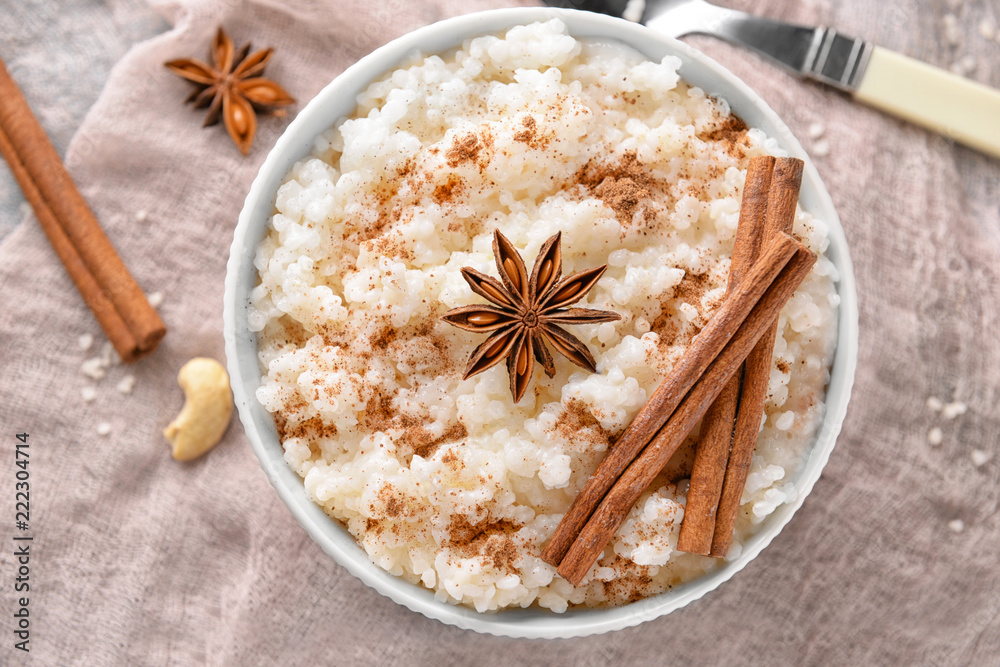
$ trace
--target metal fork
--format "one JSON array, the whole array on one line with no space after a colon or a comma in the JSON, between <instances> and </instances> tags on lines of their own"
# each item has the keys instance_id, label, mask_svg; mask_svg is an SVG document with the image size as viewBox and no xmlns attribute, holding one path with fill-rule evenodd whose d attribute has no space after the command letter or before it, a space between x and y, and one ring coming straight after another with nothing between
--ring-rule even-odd
<instances>
[{"instance_id":1,"label":"metal fork","mask_svg":"<svg viewBox=\"0 0 1000 667\"><path fill-rule=\"evenodd\" d=\"M642 19L646 25L674 37L697 33L713 35L735 44L749 47L778 64L788 68L798 74L832 85L848 92L856 91L872 50L872 45L861 40L843 36L832 28L798 26L710 4L702 0L667 0L648 3Z\"/></svg>"},{"instance_id":2,"label":"metal fork","mask_svg":"<svg viewBox=\"0 0 1000 667\"><path fill-rule=\"evenodd\" d=\"M675 38L694 33L708 34L754 50L798 75L834 86L864 103L928 128L995 157L1000 157L1000 91L867 42L842 35L832 28L799 26L718 6L700 0L592 0L543 0L549 5L586 10L637 20L658 31Z\"/></svg>"}]
</instances>

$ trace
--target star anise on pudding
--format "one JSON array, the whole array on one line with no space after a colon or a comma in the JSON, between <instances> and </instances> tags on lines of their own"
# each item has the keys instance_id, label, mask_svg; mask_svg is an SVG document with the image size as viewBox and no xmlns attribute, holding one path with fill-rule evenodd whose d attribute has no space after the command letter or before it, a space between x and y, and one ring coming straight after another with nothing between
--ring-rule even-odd
<instances>
[{"instance_id":1,"label":"star anise on pudding","mask_svg":"<svg viewBox=\"0 0 1000 667\"><path fill-rule=\"evenodd\" d=\"M499 232L495 230L493 244L494 255L501 282L468 266L461 269L462 275L475 293L485 298L494 305L473 305L454 308L442 316L445 321L464 330L491 335L471 354L463 379L476 375L506 359L511 391L515 404L522 398L531 378L535 359L551 378L555 373L554 361L546 343L575 364L592 372L596 371L594 357L583 343L560 326L614 321L622 318L618 313L593 309L567 307L583 298L594 286L606 269L606 265L580 272L561 280L560 232L549 238L541 247L529 276L523 261L511 242Z\"/></svg>"},{"instance_id":2,"label":"star anise on pudding","mask_svg":"<svg viewBox=\"0 0 1000 667\"><path fill-rule=\"evenodd\" d=\"M209 51L214 67L194 58L172 60L165 64L171 71L195 84L196 89L184 102L193 102L195 108L209 107L203 127L215 125L221 117L232 140L244 155L248 153L257 129L256 113L284 113L278 108L294 104L295 100L278 84L261 76L273 54L273 48L262 49L250 54L250 43L245 44L237 52L233 42L220 26Z\"/></svg>"}]
</instances>

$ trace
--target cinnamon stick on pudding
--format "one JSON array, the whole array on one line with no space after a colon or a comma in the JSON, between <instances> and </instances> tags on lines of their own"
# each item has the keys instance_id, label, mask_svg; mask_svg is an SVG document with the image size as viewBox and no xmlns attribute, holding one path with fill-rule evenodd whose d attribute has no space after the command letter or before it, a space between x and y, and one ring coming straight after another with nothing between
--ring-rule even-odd
<instances>
[{"instance_id":1,"label":"cinnamon stick on pudding","mask_svg":"<svg viewBox=\"0 0 1000 667\"><path fill-rule=\"evenodd\" d=\"M155 348L166 332L165 325L125 266L77 189L58 155L32 113L19 89L0 60L0 152L6 160L63 264L123 361L132 361Z\"/></svg>"},{"instance_id":2,"label":"cinnamon stick on pudding","mask_svg":"<svg viewBox=\"0 0 1000 667\"><path fill-rule=\"evenodd\" d=\"M716 513L730 451L743 371L739 369L730 380L704 416L697 444L677 547L680 551L705 555L709 555L716 522ZM759 156L751 159L747 168L736 238L733 251L727 288L727 295L732 293L758 256L764 231L771 177L775 162L774 156Z\"/></svg>"},{"instance_id":3,"label":"cinnamon stick on pudding","mask_svg":"<svg viewBox=\"0 0 1000 667\"><path fill-rule=\"evenodd\" d=\"M728 342L687 394L664 426L639 456L614 483L575 540L558 566L559 574L575 585L579 585L586 573L599 557L639 497L654 479L741 365L758 341L777 319L780 311L814 264L816 256L791 236L781 235L762 256L746 279L728 300L744 297L743 287L759 277L758 265L779 267L780 273L767 287L765 292Z\"/></svg>"},{"instance_id":4,"label":"cinnamon stick on pudding","mask_svg":"<svg viewBox=\"0 0 1000 667\"><path fill-rule=\"evenodd\" d=\"M717 512L710 556L725 557L731 543L742 496L759 433L770 376L777 325L775 321L747 358L742 389L733 438ZM795 158L781 158L776 161L770 184L764 230L765 244L773 244L782 236L791 232L802 178L803 161Z\"/></svg>"},{"instance_id":5,"label":"cinnamon stick on pudding","mask_svg":"<svg viewBox=\"0 0 1000 667\"><path fill-rule=\"evenodd\" d=\"M733 335L794 252L794 247L784 244L772 250L766 261L758 261L737 288L722 304L669 374L660 384L592 475L563 518L540 556L551 565L558 565L592 513L618 478L665 423L684 397ZM791 238L788 243L798 243Z\"/></svg>"}]
</instances>

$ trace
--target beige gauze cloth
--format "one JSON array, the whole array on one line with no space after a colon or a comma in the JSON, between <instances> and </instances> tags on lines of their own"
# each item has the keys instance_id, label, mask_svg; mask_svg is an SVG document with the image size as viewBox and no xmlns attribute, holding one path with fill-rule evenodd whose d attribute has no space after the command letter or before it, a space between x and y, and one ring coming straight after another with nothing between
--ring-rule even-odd
<instances>
[{"instance_id":1,"label":"beige gauze cloth","mask_svg":"<svg viewBox=\"0 0 1000 667\"><path fill-rule=\"evenodd\" d=\"M239 209L261 162L289 120L263 117L251 155L242 157L221 128L200 129L202 114L180 104L191 87L162 67L167 59L205 56L215 29L223 24L236 42L277 49L267 73L304 104L346 66L395 36L450 15L505 5L495 0L347 1L290 0L152 0L175 28L133 48L120 62L68 150L67 165L116 247L147 293L160 292L168 334L157 353L129 367L90 362L96 380L81 372L81 364L102 354L103 337L34 220L24 223L0 245L0 632L0 664L74 665L539 664L991 664L1000 648L1000 566L998 421L1000 265L1000 164L856 104L837 92L797 81L735 49L701 37L692 42L721 59L768 101L800 137L822 122L830 152L817 160L852 244L861 301L860 363L853 402L831 463L799 513L760 557L710 596L663 618L615 633L575 640L529 641L479 635L426 619L379 595L342 569L308 537L270 487L236 419L218 448L190 465L174 462L160 433L184 402L174 378L182 363L197 355L223 360L222 297L226 260ZM31 484L31 654L13 651L14 435L29 432ZM789 17L808 24L825 20L813 2ZM97 340L86 352L77 341L88 333ZM867 14L869 34L879 16Z\"/></svg>"}]
</instances>

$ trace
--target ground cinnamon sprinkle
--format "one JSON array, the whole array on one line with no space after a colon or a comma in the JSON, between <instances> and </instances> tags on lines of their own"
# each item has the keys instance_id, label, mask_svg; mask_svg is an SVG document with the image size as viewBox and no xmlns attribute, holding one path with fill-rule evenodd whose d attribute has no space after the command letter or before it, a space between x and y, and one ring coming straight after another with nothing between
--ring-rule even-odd
<instances>
[{"instance_id":1,"label":"ground cinnamon sprinkle","mask_svg":"<svg viewBox=\"0 0 1000 667\"><path fill-rule=\"evenodd\" d=\"M687 271L684 276L674 290L672 298L692 305L701 310L701 301L710 287L708 274L695 274Z\"/></svg>"},{"instance_id":2,"label":"ground cinnamon sprinkle","mask_svg":"<svg viewBox=\"0 0 1000 667\"><path fill-rule=\"evenodd\" d=\"M527 144L531 148L537 150L543 150L549 145L549 137L545 136L539 136L537 128L537 122L533 116L525 116L522 122L523 129L513 134L514 141Z\"/></svg>"},{"instance_id":3,"label":"ground cinnamon sprinkle","mask_svg":"<svg viewBox=\"0 0 1000 667\"><path fill-rule=\"evenodd\" d=\"M411 175L415 171L416 162L414 158L410 157L404 163L397 171L397 178L405 178Z\"/></svg>"},{"instance_id":4,"label":"ground cinnamon sprinkle","mask_svg":"<svg viewBox=\"0 0 1000 667\"><path fill-rule=\"evenodd\" d=\"M443 204L452 201L456 195L460 193L464 185L463 180L453 174L449 174L445 183L440 184L436 186L433 193L433 197L436 203Z\"/></svg>"},{"instance_id":5,"label":"ground cinnamon sprinkle","mask_svg":"<svg viewBox=\"0 0 1000 667\"><path fill-rule=\"evenodd\" d=\"M388 345L396 340L398 336L398 331L393 327L386 325L380 331L371 341L372 350L382 350L389 346Z\"/></svg>"},{"instance_id":6,"label":"ground cinnamon sprinkle","mask_svg":"<svg viewBox=\"0 0 1000 667\"><path fill-rule=\"evenodd\" d=\"M406 504L399 496L395 488L388 484L385 484L378 493L378 498L383 501L385 514L388 517L395 518L405 514L407 509Z\"/></svg>"},{"instance_id":7,"label":"ground cinnamon sprinkle","mask_svg":"<svg viewBox=\"0 0 1000 667\"><path fill-rule=\"evenodd\" d=\"M458 546L466 546L486 535L501 532L506 533L517 528L508 521L503 520L491 523L485 522L472 525L464 515L454 515L448 527L449 543Z\"/></svg>"},{"instance_id":8,"label":"ground cinnamon sprinkle","mask_svg":"<svg viewBox=\"0 0 1000 667\"><path fill-rule=\"evenodd\" d=\"M670 312L667 308L663 308L660 313L651 324L650 330L658 335L659 341L659 347L663 348L686 343L686 339L682 337L680 327L676 315Z\"/></svg>"},{"instance_id":9,"label":"ground cinnamon sprinkle","mask_svg":"<svg viewBox=\"0 0 1000 667\"><path fill-rule=\"evenodd\" d=\"M449 340L438 334L433 334L429 332L420 333L418 329L418 334L424 336L433 347L442 362L441 373L444 374L458 373L458 368L451 360L450 352L452 344ZM433 316L437 317L437 311Z\"/></svg>"},{"instance_id":10,"label":"ground cinnamon sprinkle","mask_svg":"<svg viewBox=\"0 0 1000 667\"><path fill-rule=\"evenodd\" d=\"M463 423L457 421L451 424L440 437L436 437L424 426L429 420L429 415L416 416L398 413L392 406L392 401L396 394L389 395L383 391L377 391L368 401L365 408L363 420L365 428L373 432L396 433L394 440L398 449L398 455L407 465L414 454L426 458L430 456L440 445L463 440L467 437L468 433ZM461 462L453 452L447 452L443 461Z\"/></svg>"},{"instance_id":11,"label":"ground cinnamon sprinkle","mask_svg":"<svg viewBox=\"0 0 1000 667\"><path fill-rule=\"evenodd\" d=\"M406 432L401 440L412 447L413 454L426 458L433 454L434 450L440 445L463 440L468 436L467 428L460 422L454 422L440 437L435 438L425 429L418 427Z\"/></svg>"},{"instance_id":12,"label":"ground cinnamon sprinkle","mask_svg":"<svg viewBox=\"0 0 1000 667\"><path fill-rule=\"evenodd\" d=\"M536 136L537 123L532 116L527 116L522 120L523 129L513 135L513 140L524 143L530 143L532 139Z\"/></svg>"},{"instance_id":13,"label":"ground cinnamon sprinkle","mask_svg":"<svg viewBox=\"0 0 1000 667\"><path fill-rule=\"evenodd\" d=\"M738 157L745 157L745 148L749 145L746 136L748 128L744 121L733 113L718 127L704 134L699 134L698 138L704 141L711 141L720 142L729 154Z\"/></svg>"},{"instance_id":14,"label":"ground cinnamon sprinkle","mask_svg":"<svg viewBox=\"0 0 1000 667\"><path fill-rule=\"evenodd\" d=\"M551 431L552 435L557 435L568 442L573 442L575 446L580 447L596 446L600 449L612 446L617 436L602 427L587 405L578 399L571 399L564 405L563 409Z\"/></svg>"},{"instance_id":15,"label":"ground cinnamon sprinkle","mask_svg":"<svg viewBox=\"0 0 1000 667\"><path fill-rule=\"evenodd\" d=\"M512 573L516 573L515 561L517 557L518 551L517 545L510 537L506 536L491 535L487 540L484 550L484 554L492 563L497 570L507 571Z\"/></svg>"},{"instance_id":16,"label":"ground cinnamon sprinkle","mask_svg":"<svg viewBox=\"0 0 1000 667\"><path fill-rule=\"evenodd\" d=\"M608 207L615 211L616 217L623 225L631 224L636 211L644 199L650 197L650 192L628 177L615 179L609 176L604 179L594 192ZM643 209L643 216L646 223L652 222L655 217L653 210L647 207Z\"/></svg>"},{"instance_id":17,"label":"ground cinnamon sprinkle","mask_svg":"<svg viewBox=\"0 0 1000 667\"><path fill-rule=\"evenodd\" d=\"M412 262L414 258L413 252L408 246L406 242L397 234L383 234L367 242L373 244L373 249L380 255L390 258L400 259L405 261Z\"/></svg>"},{"instance_id":18,"label":"ground cinnamon sprinkle","mask_svg":"<svg viewBox=\"0 0 1000 667\"><path fill-rule=\"evenodd\" d=\"M636 212L644 203L643 220L648 226L655 218L655 213L649 206L649 199L657 188L655 180L639 162L635 152L627 152L618 163L606 163L591 159L574 176L572 182L582 185L614 211L617 220L623 225L631 225Z\"/></svg>"},{"instance_id":19,"label":"ground cinnamon sprinkle","mask_svg":"<svg viewBox=\"0 0 1000 667\"><path fill-rule=\"evenodd\" d=\"M475 160L477 158L480 148L478 136L474 134L467 134L459 140L457 137L451 148L447 151L446 156L447 162L450 167L456 167L461 163Z\"/></svg>"},{"instance_id":20,"label":"ground cinnamon sprinkle","mask_svg":"<svg viewBox=\"0 0 1000 667\"><path fill-rule=\"evenodd\" d=\"M311 453L315 458L321 455L317 441L321 438L334 438L337 434L336 426L332 424L326 424L322 418L318 416L311 417L303 421L295 423L283 416L275 420L280 440L283 442L292 438L299 438L307 440Z\"/></svg>"},{"instance_id":21,"label":"ground cinnamon sprinkle","mask_svg":"<svg viewBox=\"0 0 1000 667\"><path fill-rule=\"evenodd\" d=\"M367 518L366 520L365 531L372 534L377 535L381 535L384 530L380 520L373 518Z\"/></svg>"},{"instance_id":22,"label":"ground cinnamon sprinkle","mask_svg":"<svg viewBox=\"0 0 1000 667\"><path fill-rule=\"evenodd\" d=\"M418 179L416 172L416 163L413 158L409 158L395 170L395 177L389 174L374 191L378 216L374 222L368 223L362 220L346 220L347 226L358 244L374 240L381 241L384 232L391 223L398 222L403 214L403 210L398 204L397 193L404 182L415 184Z\"/></svg>"},{"instance_id":23,"label":"ground cinnamon sprinkle","mask_svg":"<svg viewBox=\"0 0 1000 667\"><path fill-rule=\"evenodd\" d=\"M364 413L363 421L365 428L373 432L380 431L384 432L390 428L396 413L391 406L391 402L396 393L391 395L381 390L377 390L369 399L366 405Z\"/></svg>"},{"instance_id":24,"label":"ground cinnamon sprinkle","mask_svg":"<svg viewBox=\"0 0 1000 667\"><path fill-rule=\"evenodd\" d=\"M663 354L670 348L681 345L687 345L701 328L701 321L706 319L706 310L702 304L703 297L712 288L709 274L696 274L687 272L676 287L661 303L660 312L651 324L650 330L659 336L657 347ZM680 316L676 310L676 304L687 303L699 310L699 321L690 322Z\"/></svg>"},{"instance_id":25,"label":"ground cinnamon sprinkle","mask_svg":"<svg viewBox=\"0 0 1000 667\"><path fill-rule=\"evenodd\" d=\"M614 580L601 582L605 595L610 599L622 599L629 602L635 602L649 595L652 582L651 568L647 566L641 566L627 560L616 554L610 566L623 570L623 574Z\"/></svg>"},{"instance_id":26,"label":"ground cinnamon sprinkle","mask_svg":"<svg viewBox=\"0 0 1000 667\"><path fill-rule=\"evenodd\" d=\"M449 449L443 456L441 460L450 468L456 471L464 468L464 463L457 455L453 449Z\"/></svg>"},{"instance_id":27,"label":"ground cinnamon sprinkle","mask_svg":"<svg viewBox=\"0 0 1000 667\"><path fill-rule=\"evenodd\" d=\"M484 557L490 565L501 571L516 572L515 562L518 555L518 543L512 536L520 527L507 520L502 520L471 525L465 515L455 515L448 526L449 544L464 558Z\"/></svg>"},{"instance_id":28,"label":"ground cinnamon sprinkle","mask_svg":"<svg viewBox=\"0 0 1000 667\"><path fill-rule=\"evenodd\" d=\"M480 141L480 137L474 133L469 133L463 136L455 138L452 145L445 154L448 166L453 168L465 162L474 162L478 161L481 151L488 146L486 141Z\"/></svg>"},{"instance_id":29,"label":"ground cinnamon sprinkle","mask_svg":"<svg viewBox=\"0 0 1000 667\"><path fill-rule=\"evenodd\" d=\"M654 186L654 181L652 177L638 160L635 151L630 151L625 153L617 163L608 163L596 158L589 160L573 177L573 181L593 190L607 178L630 178L640 185L647 186Z\"/></svg>"}]
</instances>

